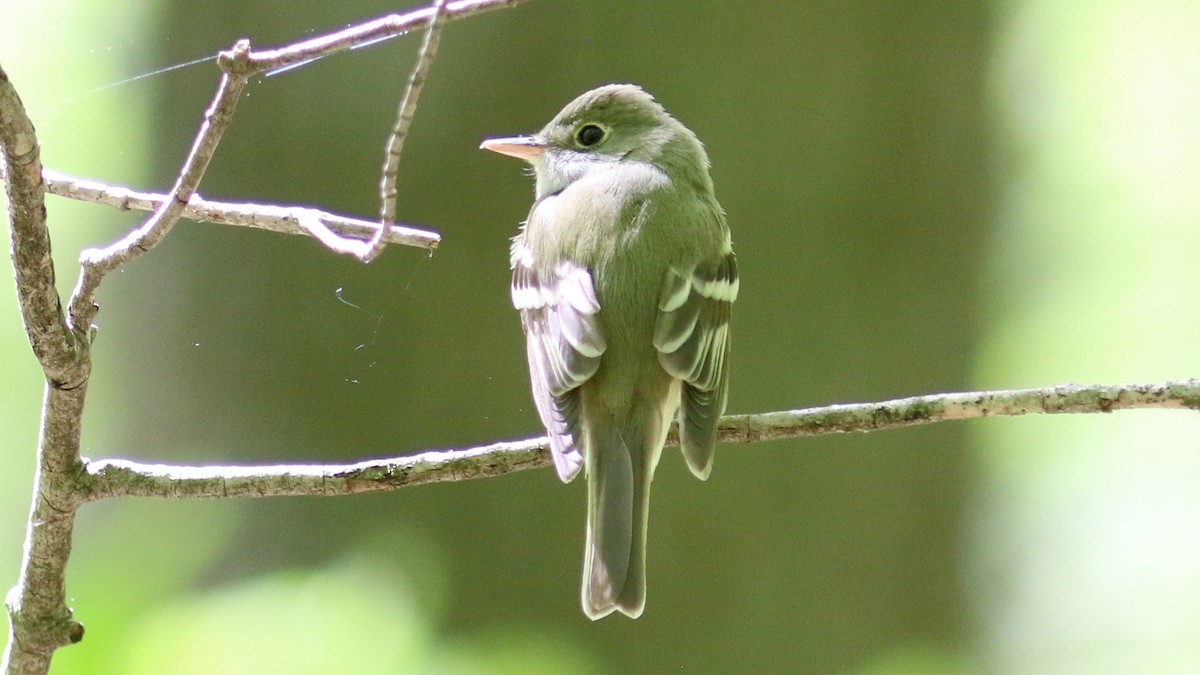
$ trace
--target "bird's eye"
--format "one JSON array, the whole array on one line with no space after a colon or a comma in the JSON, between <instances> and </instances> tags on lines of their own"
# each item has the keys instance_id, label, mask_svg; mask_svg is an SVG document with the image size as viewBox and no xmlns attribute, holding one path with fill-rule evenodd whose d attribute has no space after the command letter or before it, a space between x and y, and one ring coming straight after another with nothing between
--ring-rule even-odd
<instances>
[{"instance_id":1,"label":"bird's eye","mask_svg":"<svg viewBox=\"0 0 1200 675\"><path fill-rule=\"evenodd\" d=\"M590 147L595 145L602 141L607 135L604 129L594 124L586 124L578 129L576 133L576 141L582 147Z\"/></svg>"}]
</instances>

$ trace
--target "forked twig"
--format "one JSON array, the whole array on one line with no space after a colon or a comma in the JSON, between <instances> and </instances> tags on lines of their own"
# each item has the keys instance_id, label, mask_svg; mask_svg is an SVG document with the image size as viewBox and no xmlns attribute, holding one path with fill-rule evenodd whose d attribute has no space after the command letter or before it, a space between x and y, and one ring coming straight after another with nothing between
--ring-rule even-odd
<instances>
[{"instance_id":1,"label":"forked twig","mask_svg":"<svg viewBox=\"0 0 1200 675\"><path fill-rule=\"evenodd\" d=\"M244 39L237 42L232 49L219 54L218 63L223 72L213 102L207 110L191 150L182 167L181 172L167 198L144 224L103 249L87 249L81 255L81 273L70 301L70 325L77 330L88 330L98 309L95 303L98 288L105 275L120 266L136 259L160 243L183 214L188 202L195 193L223 135L230 123L250 73L248 67L249 41Z\"/></svg>"}]
</instances>

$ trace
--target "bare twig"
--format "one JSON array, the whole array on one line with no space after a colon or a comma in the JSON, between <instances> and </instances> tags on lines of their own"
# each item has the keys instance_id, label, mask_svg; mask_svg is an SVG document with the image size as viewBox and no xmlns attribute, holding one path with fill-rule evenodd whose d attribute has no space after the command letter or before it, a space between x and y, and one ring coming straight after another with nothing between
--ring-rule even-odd
<instances>
[{"instance_id":1,"label":"bare twig","mask_svg":"<svg viewBox=\"0 0 1200 675\"><path fill-rule=\"evenodd\" d=\"M436 11L432 7L398 15L390 15L350 27L344 30L289 45L278 49L257 51L250 55L249 65L253 74L286 69L333 54L401 35L427 26L434 17ZM528 0L459 0L446 3L446 20L457 20L487 11L513 7Z\"/></svg>"},{"instance_id":2,"label":"bare twig","mask_svg":"<svg viewBox=\"0 0 1200 675\"><path fill-rule=\"evenodd\" d=\"M364 262L369 262L381 253L387 242L387 234L393 228L396 206L396 184L398 173L399 160L406 137L413 120L418 100L437 50L441 30L447 18L448 12L445 0L435 0L430 18L426 23L426 33L397 112L397 119L387 141L385 157L380 179L381 210L380 227L368 241L343 237L324 227L312 227L309 232L332 250L358 258Z\"/></svg>"},{"instance_id":3,"label":"bare twig","mask_svg":"<svg viewBox=\"0 0 1200 675\"><path fill-rule=\"evenodd\" d=\"M81 256L82 269L70 303L71 325L79 329L88 329L96 312L95 298L100 282L107 273L149 251L161 241L183 214L188 202L196 190L232 117L249 76L247 65L250 49L249 40L241 40L230 50L219 55L218 62L223 71L213 102L206 112L193 146L167 199L142 226L133 230L120 240L103 249L86 249Z\"/></svg>"},{"instance_id":4,"label":"bare twig","mask_svg":"<svg viewBox=\"0 0 1200 675\"><path fill-rule=\"evenodd\" d=\"M252 75L295 67L328 55L405 34L421 27L429 29L400 107L399 119L390 139L381 187L384 197L382 224L376 225L307 209L289 208L280 214L271 207L233 205L202 201L195 194L196 186L238 99L218 93L188 161L192 167L201 169L194 185L182 174L169 199L136 193L121 196L119 187L52 185L55 194L107 204L120 199L122 208L141 208L140 203L155 203L156 215L121 240L102 250L86 251L83 258L84 270L71 300L71 326L86 332L96 311L94 304L97 287L106 272L134 259L160 241L181 216L191 218L205 212L203 220L311 235L333 250L369 261L377 256L387 242L434 248L440 239L432 233L394 224L396 164L429 66L436 52L439 32L444 22L491 10L515 6L527 0L461 0L454 2L437 1L436 6L399 15L390 15L343 30L273 50L250 51L248 42L237 56L236 82L230 79L233 52L223 53L219 61L226 73L221 85L226 94L239 90ZM202 139L212 142L209 152L197 154ZM183 211L171 201L183 203Z\"/></svg>"},{"instance_id":5,"label":"bare twig","mask_svg":"<svg viewBox=\"0 0 1200 675\"><path fill-rule=\"evenodd\" d=\"M400 156L415 114L417 103L437 51L441 31L446 19L446 0L435 0L433 7L434 13L428 25L418 58L410 75L397 115L397 120L389 136L386 147L385 160L381 172L381 228L372 239L361 258L368 263L381 252L385 245L384 234L391 228L395 218L397 195L396 187Z\"/></svg>"},{"instance_id":6,"label":"bare twig","mask_svg":"<svg viewBox=\"0 0 1200 675\"><path fill-rule=\"evenodd\" d=\"M427 452L412 456L367 461L349 465L243 466L191 467L141 464L123 460L86 461L85 491L89 500L126 496L187 499L194 498L257 497L289 495L331 495L390 490L420 484L481 478L551 465L547 438L536 438L458 450ZM1200 380L1184 380L1160 384L1096 386L1066 385L1048 388L940 394L885 401L722 417L718 438L725 443L746 443L838 433L879 431L952 420L1034 414L1103 413L1126 409L1155 408L1200 410ZM678 444L673 433L668 444Z\"/></svg>"},{"instance_id":7,"label":"bare twig","mask_svg":"<svg viewBox=\"0 0 1200 675\"><path fill-rule=\"evenodd\" d=\"M374 236L381 228L378 222L355 219L305 207L223 202L205 199L194 193L185 208L182 217L189 220L260 229L290 234L310 235L315 223L342 236L366 239ZM67 176L47 169L43 171L47 194L108 206L122 210L154 211L169 199L167 195L135 191L128 188ZM395 225L389 229L385 238L388 243L428 249L436 248L441 238L437 233L419 229L408 225Z\"/></svg>"}]
</instances>

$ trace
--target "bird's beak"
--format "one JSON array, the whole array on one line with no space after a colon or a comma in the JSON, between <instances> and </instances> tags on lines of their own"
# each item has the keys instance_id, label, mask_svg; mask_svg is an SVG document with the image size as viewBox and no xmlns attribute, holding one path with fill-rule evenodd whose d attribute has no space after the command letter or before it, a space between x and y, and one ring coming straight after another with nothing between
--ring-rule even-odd
<instances>
[{"instance_id":1,"label":"bird's beak","mask_svg":"<svg viewBox=\"0 0 1200 675\"><path fill-rule=\"evenodd\" d=\"M518 137L486 139L479 148L518 158L531 163L540 157L546 146L545 140L538 136L522 136Z\"/></svg>"}]
</instances>

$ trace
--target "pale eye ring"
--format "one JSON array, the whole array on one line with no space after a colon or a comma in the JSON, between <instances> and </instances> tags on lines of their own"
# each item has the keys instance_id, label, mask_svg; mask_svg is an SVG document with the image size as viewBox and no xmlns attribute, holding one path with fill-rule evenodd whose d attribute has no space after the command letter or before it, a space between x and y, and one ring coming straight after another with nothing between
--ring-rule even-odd
<instances>
[{"instance_id":1,"label":"pale eye ring","mask_svg":"<svg viewBox=\"0 0 1200 675\"><path fill-rule=\"evenodd\" d=\"M585 124L578 129L575 135L576 143L581 147L591 147L598 144L607 137L607 133L605 129L595 124Z\"/></svg>"}]
</instances>

